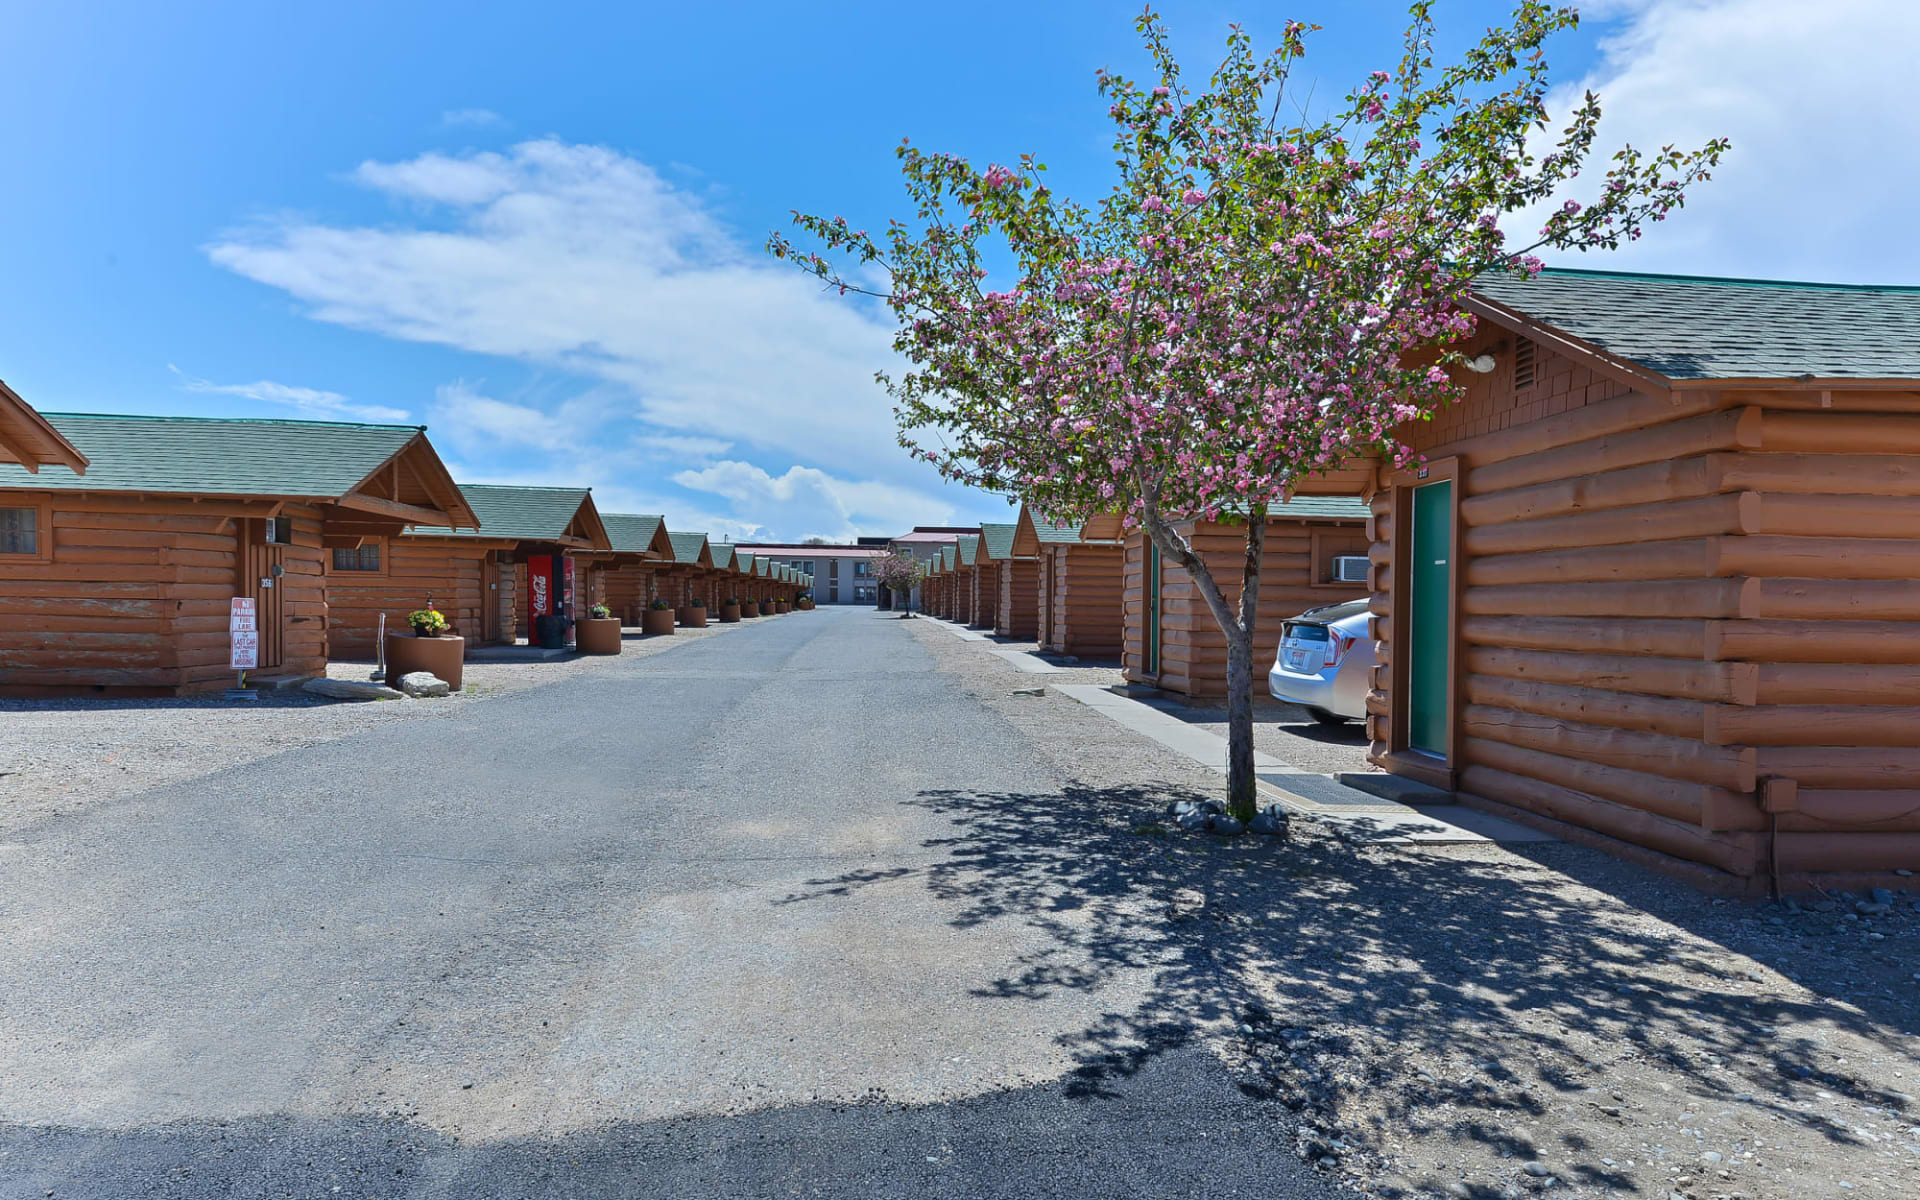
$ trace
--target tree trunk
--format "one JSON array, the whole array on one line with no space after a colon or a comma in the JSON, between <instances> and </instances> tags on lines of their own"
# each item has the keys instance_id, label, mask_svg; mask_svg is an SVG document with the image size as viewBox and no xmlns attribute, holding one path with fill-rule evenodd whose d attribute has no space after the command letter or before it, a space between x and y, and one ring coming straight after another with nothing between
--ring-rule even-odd
<instances>
[{"instance_id":1,"label":"tree trunk","mask_svg":"<svg viewBox=\"0 0 1920 1200\"><path fill-rule=\"evenodd\" d=\"M1208 567L1187 540L1162 517L1152 499L1147 499L1141 521L1149 537L1190 574L1226 639L1228 652L1228 813L1243 821L1251 820L1258 810L1257 778L1254 767L1252 706L1253 668L1253 637L1256 625L1259 575L1264 551L1266 516L1265 505L1254 505L1248 516L1248 531L1238 614L1231 608Z\"/></svg>"}]
</instances>

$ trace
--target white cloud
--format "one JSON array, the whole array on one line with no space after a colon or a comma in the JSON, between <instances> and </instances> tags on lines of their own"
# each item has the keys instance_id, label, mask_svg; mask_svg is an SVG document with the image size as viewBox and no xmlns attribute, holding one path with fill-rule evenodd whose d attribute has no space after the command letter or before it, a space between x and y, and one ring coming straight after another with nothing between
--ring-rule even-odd
<instances>
[{"instance_id":1,"label":"white cloud","mask_svg":"<svg viewBox=\"0 0 1920 1200\"><path fill-rule=\"evenodd\" d=\"M694 459L703 460L718 457L732 448L733 442L713 438L672 435L643 435L633 438L633 446L645 453L663 458Z\"/></svg>"},{"instance_id":2,"label":"white cloud","mask_svg":"<svg viewBox=\"0 0 1920 1200\"><path fill-rule=\"evenodd\" d=\"M180 379L184 390L200 394L233 396L292 408L313 419L362 421L380 423L404 423L410 420L409 411L385 406L357 404L340 393L290 385L265 380L240 384L217 384L208 380L188 375L172 363L167 369Z\"/></svg>"},{"instance_id":3,"label":"white cloud","mask_svg":"<svg viewBox=\"0 0 1920 1200\"><path fill-rule=\"evenodd\" d=\"M1920 109L1910 101L1914 48L1920 45L1920 4L1906 0L1681 0L1612 0L1598 15L1620 18L1619 28L1602 42L1602 60L1587 77L1555 92L1550 107L1563 114L1584 90L1594 90L1603 104L1602 137L1593 160L1597 172L1622 140L1649 152L1669 143L1689 149L1717 136L1729 137L1733 147L1712 180L1690 191L1685 208L1617 254L1559 256L1557 265L1843 281L1910 283L1920 280L1920 247L1909 235L1916 190L1920 192ZM1539 224L1515 221L1514 229L1529 232Z\"/></svg>"},{"instance_id":4,"label":"white cloud","mask_svg":"<svg viewBox=\"0 0 1920 1200\"><path fill-rule=\"evenodd\" d=\"M746 461L721 461L699 470L687 470L674 475L673 481L683 487L722 496L733 503L737 512L766 514L777 519L780 527L792 536L822 536L841 541L863 534L900 531L914 524L946 524L955 518L953 506L908 488L880 483L839 479L820 469L795 465L778 477Z\"/></svg>"},{"instance_id":5,"label":"white cloud","mask_svg":"<svg viewBox=\"0 0 1920 1200\"><path fill-rule=\"evenodd\" d=\"M444 111L441 115L441 124L448 127L486 127L504 124L504 118L496 112L483 108L463 108Z\"/></svg>"},{"instance_id":6,"label":"white cloud","mask_svg":"<svg viewBox=\"0 0 1920 1200\"><path fill-rule=\"evenodd\" d=\"M245 277L286 290L321 320L401 338L554 366L631 388L640 420L666 434L722 440L897 483L930 483L931 476L897 449L889 402L871 375L890 361L891 327L737 241L693 196L662 178L651 166L612 150L547 140L525 142L505 153L429 154L398 163L362 163L355 181L399 200L445 211L451 226L354 227L287 219L224 235L206 249L213 261Z\"/></svg>"}]
</instances>

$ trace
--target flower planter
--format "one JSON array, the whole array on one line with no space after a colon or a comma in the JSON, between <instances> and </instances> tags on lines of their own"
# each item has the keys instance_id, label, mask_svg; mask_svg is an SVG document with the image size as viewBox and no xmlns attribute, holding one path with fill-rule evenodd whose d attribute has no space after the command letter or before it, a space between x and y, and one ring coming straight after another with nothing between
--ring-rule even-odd
<instances>
[{"instance_id":1,"label":"flower planter","mask_svg":"<svg viewBox=\"0 0 1920 1200\"><path fill-rule=\"evenodd\" d=\"M775 610L777 614L784 614L790 612L790 602L786 600L782 599L775 602Z\"/></svg>"},{"instance_id":2,"label":"flower planter","mask_svg":"<svg viewBox=\"0 0 1920 1200\"><path fill-rule=\"evenodd\" d=\"M744 601L741 607L741 616L749 618L756 618L760 616L760 611L757 601Z\"/></svg>"},{"instance_id":3,"label":"flower planter","mask_svg":"<svg viewBox=\"0 0 1920 1200\"><path fill-rule=\"evenodd\" d=\"M643 635L673 634L675 626L675 613L669 609L655 609L649 608L642 611L641 618L641 627Z\"/></svg>"},{"instance_id":4,"label":"flower planter","mask_svg":"<svg viewBox=\"0 0 1920 1200\"><path fill-rule=\"evenodd\" d=\"M694 606L688 605L678 609L676 614L679 625L690 628L703 628L708 624L705 606Z\"/></svg>"},{"instance_id":5,"label":"flower planter","mask_svg":"<svg viewBox=\"0 0 1920 1200\"><path fill-rule=\"evenodd\" d=\"M736 623L741 620L742 612L741 604L722 604L720 608L720 614L719 619L721 623Z\"/></svg>"},{"instance_id":6,"label":"flower planter","mask_svg":"<svg viewBox=\"0 0 1920 1200\"><path fill-rule=\"evenodd\" d=\"M583 619L577 623L575 628L576 648L581 654L606 655L619 655L622 650L621 623L617 617Z\"/></svg>"},{"instance_id":7,"label":"flower planter","mask_svg":"<svg viewBox=\"0 0 1920 1200\"><path fill-rule=\"evenodd\" d=\"M803 599L799 601L798 606L802 611L811 611L816 607L815 602L811 599Z\"/></svg>"},{"instance_id":8,"label":"flower planter","mask_svg":"<svg viewBox=\"0 0 1920 1200\"><path fill-rule=\"evenodd\" d=\"M388 681L396 681L406 673L427 672L446 682L453 692L462 688L465 638L457 636L420 637L409 634L388 634L385 639L385 657Z\"/></svg>"}]
</instances>

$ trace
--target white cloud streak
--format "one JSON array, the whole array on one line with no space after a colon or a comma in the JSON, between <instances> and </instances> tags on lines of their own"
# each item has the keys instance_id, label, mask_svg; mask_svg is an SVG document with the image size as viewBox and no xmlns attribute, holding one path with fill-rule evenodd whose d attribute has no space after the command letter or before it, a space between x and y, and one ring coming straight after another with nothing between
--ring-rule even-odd
<instances>
[{"instance_id":1,"label":"white cloud streak","mask_svg":"<svg viewBox=\"0 0 1920 1200\"><path fill-rule=\"evenodd\" d=\"M294 409L312 419L357 421L380 423L406 423L411 419L408 410L376 405L357 404L339 393L263 380L239 384L220 384L186 374L173 364L168 364L168 370L180 379L183 390L199 394L232 396Z\"/></svg>"}]
</instances>

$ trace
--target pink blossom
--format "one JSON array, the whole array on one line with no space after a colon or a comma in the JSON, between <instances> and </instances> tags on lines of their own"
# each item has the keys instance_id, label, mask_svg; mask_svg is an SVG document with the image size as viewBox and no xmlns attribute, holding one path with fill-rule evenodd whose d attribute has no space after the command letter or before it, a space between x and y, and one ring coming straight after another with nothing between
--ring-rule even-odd
<instances>
[{"instance_id":1,"label":"pink blossom","mask_svg":"<svg viewBox=\"0 0 1920 1200\"><path fill-rule=\"evenodd\" d=\"M1208 198L1205 192L1194 189L1188 189L1182 193L1180 199L1189 206L1196 206L1202 203Z\"/></svg>"}]
</instances>

